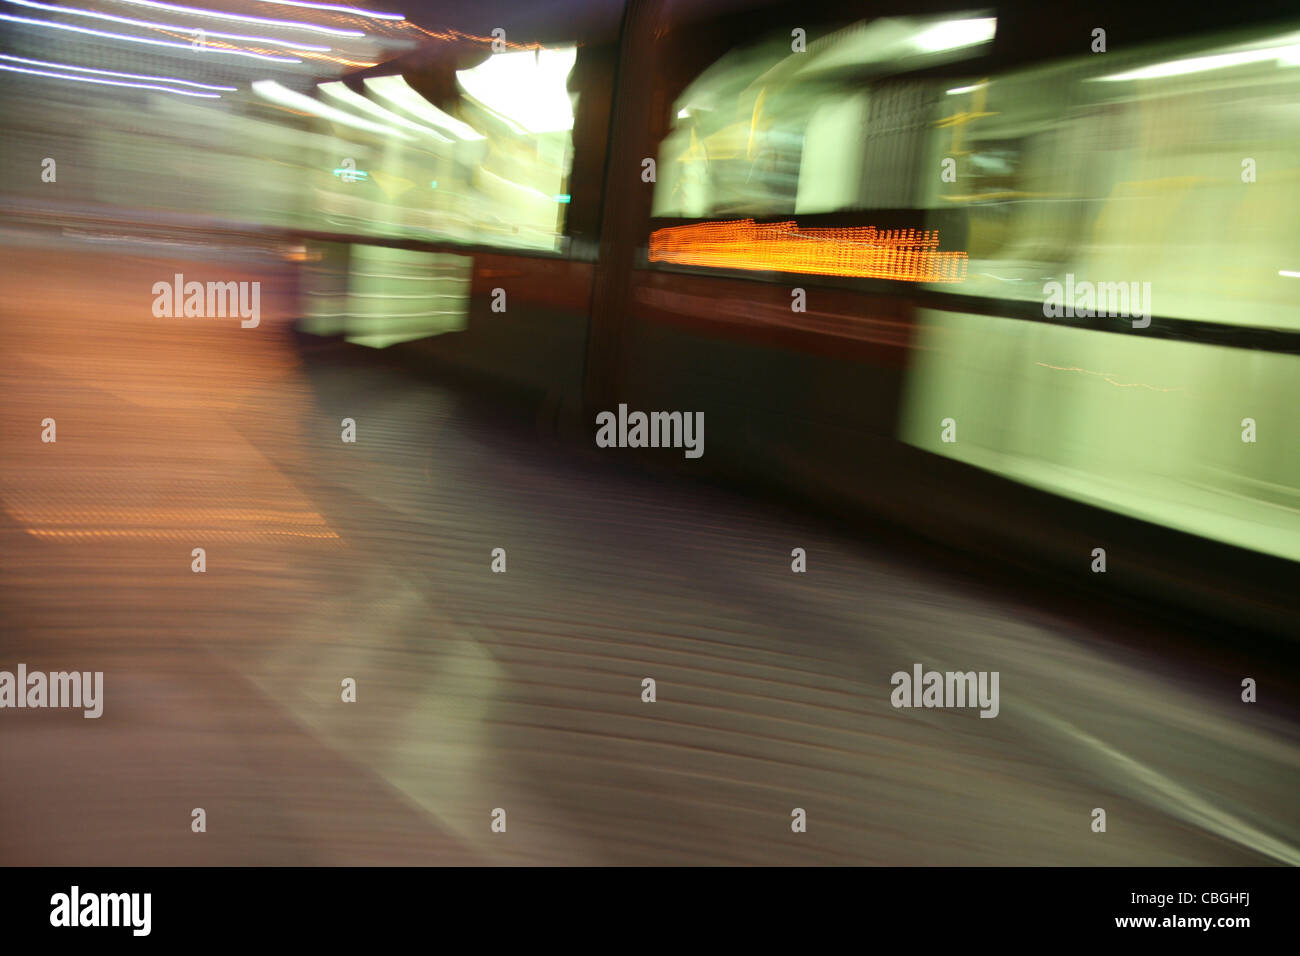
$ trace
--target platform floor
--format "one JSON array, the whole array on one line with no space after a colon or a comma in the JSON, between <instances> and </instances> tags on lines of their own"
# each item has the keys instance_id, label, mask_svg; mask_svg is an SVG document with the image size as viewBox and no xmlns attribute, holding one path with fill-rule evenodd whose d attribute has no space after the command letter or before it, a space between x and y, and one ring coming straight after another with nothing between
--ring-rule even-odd
<instances>
[{"instance_id":1,"label":"platform floor","mask_svg":"<svg viewBox=\"0 0 1300 956\"><path fill-rule=\"evenodd\" d=\"M1186 660L1132 626L1114 630L1021 600L1011 579L1001 589L863 535L724 491L644 475L556 447L484 411L475 395L391 368L375 353L304 346L288 329L296 308L289 275L256 257L223 259L221 277L263 281L261 327L242 331L235 320L153 319L151 285L176 273L215 279L214 259L165 259L166 251L7 246L0 267L0 669L104 671L104 716L52 710L0 710L0 864L852 864L1241 865L1300 862L1300 733L1286 712L1268 706L1268 666L1247 675L1233 658ZM1000 672L1000 715L892 708L890 674L913 667ZM1240 702L1242 676L1260 680L1261 704ZM791 573L791 548L807 549L808 573ZM340 419L356 420L356 444L340 441ZM507 573L491 573L492 549L506 549ZM792 809L807 811L807 833L791 833ZM191 810L206 810L207 833L191 832ZM45 417L57 420L57 442L40 441ZM357 702L341 701L341 681L356 679ZM493 809L506 810L506 833L491 832ZM1107 810L1107 832L1091 832L1096 807ZM657 681L657 702L641 701L645 677ZM196 547L206 549L206 573L191 572Z\"/></svg>"}]
</instances>

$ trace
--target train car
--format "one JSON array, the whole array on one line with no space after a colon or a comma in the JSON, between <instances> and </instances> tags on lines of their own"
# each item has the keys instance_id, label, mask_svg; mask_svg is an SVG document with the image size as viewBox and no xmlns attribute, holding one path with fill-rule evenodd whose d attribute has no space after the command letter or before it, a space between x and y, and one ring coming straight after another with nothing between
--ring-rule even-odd
<instances>
[{"instance_id":1,"label":"train car","mask_svg":"<svg viewBox=\"0 0 1300 956\"><path fill-rule=\"evenodd\" d=\"M1291 225L1300 202L1300 115L1291 108L1300 80L1300 23L1269 18L1230 27L1210 15L1184 17L1175 36L1158 16L1093 23L1103 11L1048 14L1030 7L878 6L628 3L620 23L531 50L488 51L484 38L393 62L347 80L361 92L398 70L418 95L483 135L479 150L447 171L482 209L459 217L462 235L397 237L371 227L372 245L347 244L355 272L345 331L357 342L388 345L419 366L466 372L525 400L547 426L590 450L598 414L619 408L704 413L708 451L697 459L659 448L636 452L646 464L771 488L839 515L880 520L1053 579L1063 587L1207 613L1245 631L1294 628L1290 588L1300 556L1300 427L1289 412L1300 395L1300 236ZM449 325L394 336L391 305L415 290L394 285L397 256L414 277L460 262L457 316ZM496 62L501 90L467 79ZM365 275L389 277L358 298ZM355 306L368 295L382 307L376 315Z\"/></svg>"},{"instance_id":2,"label":"train car","mask_svg":"<svg viewBox=\"0 0 1300 956\"><path fill-rule=\"evenodd\" d=\"M901 12L807 26L806 8L774 8L745 24L755 39L738 43L733 15L667 30L649 75L670 78L649 95L666 126L654 149L658 171L648 216L643 202L627 231L640 240L621 305L593 319L614 324L612 390L633 407L703 409L716 462L839 510L903 516L908 528L1056 577L1065 586L1209 612L1235 625L1294 634L1292 587L1300 554L1300 430L1290 412L1300 394L1300 236L1292 226L1300 199L1300 116L1294 113L1300 21L1247 25L1187 21L1176 38L1162 22L1126 17L1119 44L1092 14L1049 19L1022 8L923 12Z\"/></svg>"}]
</instances>

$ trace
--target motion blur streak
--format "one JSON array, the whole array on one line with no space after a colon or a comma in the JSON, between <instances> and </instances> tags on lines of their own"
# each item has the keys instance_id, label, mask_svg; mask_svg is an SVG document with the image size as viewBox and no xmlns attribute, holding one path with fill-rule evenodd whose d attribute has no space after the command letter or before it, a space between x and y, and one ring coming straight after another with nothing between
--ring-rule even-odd
<instances>
[{"instance_id":1,"label":"motion blur streak","mask_svg":"<svg viewBox=\"0 0 1300 956\"><path fill-rule=\"evenodd\" d=\"M1300 866L1300 591L1300 24L1270 21L1242 6L1157 18L1132 4L1008 2L958 11L943 0L910 0L883 14L854 0L412 0L312 2L81 0L57 13L43 1L0 38L0 672L103 672L104 715L5 707L0 714L0 864ZM707 425L707 450L597 446L598 415L616 409ZM997 675L997 708L892 705L891 674ZM297 50L299 62L233 56L194 24L243 22ZM77 31L59 19L124 12L171 37ZM1149 324L1090 303L1123 290ZM1087 49L1098 23L1113 30L1105 54ZM508 833L491 832L493 808L508 812Z\"/></svg>"},{"instance_id":2,"label":"motion blur streak","mask_svg":"<svg viewBox=\"0 0 1300 956\"><path fill-rule=\"evenodd\" d=\"M268 3L345 13L355 16L394 20L402 20L406 18L401 14L370 11L347 6L308 2L304 0L256 0L256 2Z\"/></svg>"},{"instance_id":3,"label":"motion blur streak","mask_svg":"<svg viewBox=\"0 0 1300 956\"><path fill-rule=\"evenodd\" d=\"M157 2L153 0L119 0L119 2L138 5L196 16L225 20L254 23L286 29L329 34L342 37L361 37L365 35L363 31L342 29L305 22L247 16L209 9Z\"/></svg>"},{"instance_id":4,"label":"motion blur streak","mask_svg":"<svg viewBox=\"0 0 1300 956\"><path fill-rule=\"evenodd\" d=\"M129 88L146 89L188 96L213 99L221 98L218 93L206 93L193 90L181 90L155 84L146 84L109 80L92 77L70 75L0 64L0 70L69 81Z\"/></svg>"},{"instance_id":5,"label":"motion blur streak","mask_svg":"<svg viewBox=\"0 0 1300 956\"><path fill-rule=\"evenodd\" d=\"M3 0L5 2L31 8L42 9L77 16L83 16L136 26L140 26L165 31L180 31L186 33L194 33L192 29L172 24L163 24L131 18L126 18L67 6L46 4L29 0ZM329 47L300 44L273 38L205 31L205 37L210 38L235 39L286 47L329 52Z\"/></svg>"},{"instance_id":6,"label":"motion blur streak","mask_svg":"<svg viewBox=\"0 0 1300 956\"><path fill-rule=\"evenodd\" d=\"M0 20L31 26L69 31L105 39L133 43L137 43L183 50L193 50L193 44L159 40L103 31L5 14L0 14ZM292 57L277 56L232 48L212 46L204 49L258 59L270 62L289 63L302 62Z\"/></svg>"},{"instance_id":7,"label":"motion blur streak","mask_svg":"<svg viewBox=\"0 0 1300 956\"><path fill-rule=\"evenodd\" d=\"M0 54L0 59L23 63L30 65L52 67L60 69L91 73L129 79L153 80L170 84L188 86L203 89L234 92L237 88L228 86L219 86L197 83L178 78L124 73L89 68L59 63L53 63L16 57Z\"/></svg>"}]
</instances>

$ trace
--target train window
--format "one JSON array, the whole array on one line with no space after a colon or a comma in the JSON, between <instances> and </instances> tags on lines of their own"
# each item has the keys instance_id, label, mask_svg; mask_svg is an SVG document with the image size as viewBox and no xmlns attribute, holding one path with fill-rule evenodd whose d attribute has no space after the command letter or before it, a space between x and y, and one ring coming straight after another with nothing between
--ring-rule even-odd
<instances>
[{"instance_id":1,"label":"train window","mask_svg":"<svg viewBox=\"0 0 1300 956\"><path fill-rule=\"evenodd\" d=\"M653 216L660 218L764 217L834 213L847 210L914 208L921 171L916 162L943 89L935 81L907 82L886 77L975 54L994 36L995 20L984 16L888 18L863 21L809 40L805 51L792 51L789 35L725 55L700 75L674 103L675 123L660 148Z\"/></svg>"},{"instance_id":2,"label":"train window","mask_svg":"<svg viewBox=\"0 0 1300 956\"><path fill-rule=\"evenodd\" d=\"M464 214L474 223L478 242L498 246L561 250L569 198L567 184L573 156L574 101L568 90L568 81L576 60L576 48L516 51L491 55L480 65L457 73L463 117L486 137L486 153L467 177Z\"/></svg>"},{"instance_id":3,"label":"train window","mask_svg":"<svg viewBox=\"0 0 1300 956\"><path fill-rule=\"evenodd\" d=\"M418 210L420 231L428 231L434 238L501 247L562 251L567 199L567 180L572 156L573 102L566 86L576 58L576 48L510 51L488 55L480 64L455 72L458 96L445 112L411 87L403 76L376 77L365 80L366 91L378 105L423 128L423 155L403 167L419 166L421 171L400 174L410 180L398 203L403 224ZM439 138L430 144L429 129Z\"/></svg>"},{"instance_id":4,"label":"train window","mask_svg":"<svg viewBox=\"0 0 1300 956\"><path fill-rule=\"evenodd\" d=\"M793 212L802 139L797 116L787 108L781 93L771 94L756 81L789 53L789 43L779 39L755 48L732 51L703 73L674 104L675 123L660 147L653 213L656 217L700 217Z\"/></svg>"},{"instance_id":5,"label":"train window","mask_svg":"<svg viewBox=\"0 0 1300 956\"><path fill-rule=\"evenodd\" d=\"M408 71L366 75L358 83L322 82L312 96L267 80L252 84L265 116L304 126L297 168L284 161L273 169L286 194L308 193L306 227L324 231L553 252L564 252L576 97L568 85L577 59L576 46L494 52L461 69L452 69L453 59L442 59ZM276 108L294 115L291 121L276 113Z\"/></svg>"},{"instance_id":6,"label":"train window","mask_svg":"<svg viewBox=\"0 0 1300 956\"><path fill-rule=\"evenodd\" d=\"M1300 32L1177 43L1132 54L1117 53L952 84L945 93L924 163L925 206L935 215L964 212L969 268L960 292L980 296L1060 302L1063 289L1138 288L1146 300L1139 307L1162 317L1300 329L1300 234L1293 226L1300 209ZM948 159L955 176L938 173Z\"/></svg>"}]
</instances>

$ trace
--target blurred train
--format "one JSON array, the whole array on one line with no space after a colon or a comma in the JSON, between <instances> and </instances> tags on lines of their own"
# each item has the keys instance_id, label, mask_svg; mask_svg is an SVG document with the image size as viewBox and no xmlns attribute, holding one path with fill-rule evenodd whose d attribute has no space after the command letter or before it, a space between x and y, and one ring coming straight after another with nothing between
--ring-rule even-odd
<instances>
[{"instance_id":1,"label":"blurred train","mask_svg":"<svg viewBox=\"0 0 1300 956\"><path fill-rule=\"evenodd\" d=\"M148 108L192 152L183 169L128 105L117 123L95 116L100 154L155 157L148 178L124 176L107 159L84 203L151 207L270 230L305 244L303 329L390 351L415 365L466 372L526 401L547 429L592 450L596 413L619 407L703 411L709 440L701 460L652 449L638 455L655 466L775 488L838 515L888 520L940 542L1047 576L1067 588L1177 607L1234 629L1294 635L1300 544L1300 20L1263 6L1246 17L1198 9L1131 11L1118 4L1073 9L1019 3L970 8L951 3L762 4L740 0L634 0L524 38L455 32L382 64L302 89L269 79L226 108L156 97Z\"/></svg>"}]
</instances>

